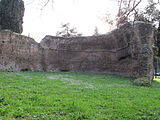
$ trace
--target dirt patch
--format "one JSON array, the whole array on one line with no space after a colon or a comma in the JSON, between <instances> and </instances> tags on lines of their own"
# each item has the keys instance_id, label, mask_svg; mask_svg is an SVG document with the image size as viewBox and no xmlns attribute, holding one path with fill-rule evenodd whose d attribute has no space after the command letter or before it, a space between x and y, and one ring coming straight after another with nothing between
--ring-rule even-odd
<instances>
[{"instance_id":1,"label":"dirt patch","mask_svg":"<svg viewBox=\"0 0 160 120\"><path fill-rule=\"evenodd\" d=\"M83 88L95 88L91 83L80 81L82 80L76 80L72 78L70 77L72 76L66 75L54 75L46 77L49 79L55 80L59 80L68 85L81 85L85 87Z\"/></svg>"}]
</instances>

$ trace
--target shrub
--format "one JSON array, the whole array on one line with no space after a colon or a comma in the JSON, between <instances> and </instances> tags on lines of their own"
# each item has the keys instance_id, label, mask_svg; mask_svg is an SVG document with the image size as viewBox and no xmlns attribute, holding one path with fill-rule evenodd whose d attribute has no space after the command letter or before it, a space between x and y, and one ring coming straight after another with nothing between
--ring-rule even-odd
<instances>
[{"instance_id":1,"label":"shrub","mask_svg":"<svg viewBox=\"0 0 160 120\"><path fill-rule=\"evenodd\" d=\"M133 81L133 85L140 86L151 87L152 85L150 80L149 80L145 77L140 77L142 78L138 78Z\"/></svg>"}]
</instances>

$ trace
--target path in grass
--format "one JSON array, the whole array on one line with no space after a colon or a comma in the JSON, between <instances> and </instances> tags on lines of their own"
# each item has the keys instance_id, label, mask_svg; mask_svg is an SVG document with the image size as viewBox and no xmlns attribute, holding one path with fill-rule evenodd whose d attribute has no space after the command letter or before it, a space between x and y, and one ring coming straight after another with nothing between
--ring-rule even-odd
<instances>
[{"instance_id":1,"label":"path in grass","mask_svg":"<svg viewBox=\"0 0 160 120\"><path fill-rule=\"evenodd\" d=\"M128 78L117 76L101 74L81 73L51 73L33 72L35 73L27 72L4 72L0 74L0 120L10 120L15 119L19 120L23 119L32 120L93 120L160 120L160 83L155 81L153 83L153 87L151 88L133 86L132 83L133 78Z\"/></svg>"},{"instance_id":2,"label":"path in grass","mask_svg":"<svg viewBox=\"0 0 160 120\"><path fill-rule=\"evenodd\" d=\"M49 75L48 78L54 80L59 80L66 84L66 88L68 85L81 85L81 88L91 88L95 88L92 84L85 81L80 80L73 78L75 79L72 78L73 76L67 74L65 75L58 74L60 75ZM82 86L83 84L83 87Z\"/></svg>"}]
</instances>

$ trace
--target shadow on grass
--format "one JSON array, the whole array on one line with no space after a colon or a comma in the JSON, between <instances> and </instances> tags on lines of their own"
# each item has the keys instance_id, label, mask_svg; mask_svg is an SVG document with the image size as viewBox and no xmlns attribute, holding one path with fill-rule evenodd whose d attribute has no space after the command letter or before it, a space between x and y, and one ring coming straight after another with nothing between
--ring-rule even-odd
<instances>
[{"instance_id":1,"label":"shadow on grass","mask_svg":"<svg viewBox=\"0 0 160 120\"><path fill-rule=\"evenodd\" d=\"M153 86L158 87L160 87L160 77L154 77L153 81L152 85L153 83Z\"/></svg>"}]
</instances>

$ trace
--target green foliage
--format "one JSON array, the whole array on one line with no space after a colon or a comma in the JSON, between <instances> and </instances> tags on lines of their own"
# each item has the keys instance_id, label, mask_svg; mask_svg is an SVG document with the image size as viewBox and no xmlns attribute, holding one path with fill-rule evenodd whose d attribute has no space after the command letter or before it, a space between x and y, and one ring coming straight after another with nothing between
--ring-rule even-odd
<instances>
[{"instance_id":1,"label":"green foliage","mask_svg":"<svg viewBox=\"0 0 160 120\"><path fill-rule=\"evenodd\" d=\"M118 76L102 74L82 73L58 73L28 72L2 72L0 75L0 120L65 120L148 120L160 120L160 101L159 103L160 94L159 93L160 83L156 82L153 82L153 87L149 88L145 87L132 86L132 82L135 78L130 78Z\"/></svg>"},{"instance_id":2,"label":"green foliage","mask_svg":"<svg viewBox=\"0 0 160 120\"><path fill-rule=\"evenodd\" d=\"M72 27L74 28L70 28L70 24L68 23L64 24L61 26L61 28L62 30L57 32L56 35L56 36L67 37L71 37L82 36L82 34L77 32L76 28Z\"/></svg>"},{"instance_id":3,"label":"green foliage","mask_svg":"<svg viewBox=\"0 0 160 120\"><path fill-rule=\"evenodd\" d=\"M160 11L158 8L157 10L158 3L153 0L148 0L148 4L143 11L138 10L135 14L135 18L134 19L138 21L153 22L151 23L156 24L157 20L158 22L160 18Z\"/></svg>"},{"instance_id":4,"label":"green foliage","mask_svg":"<svg viewBox=\"0 0 160 120\"><path fill-rule=\"evenodd\" d=\"M142 86L151 87L152 84L150 80L149 80L145 77L140 77L142 78L138 78L133 81L133 84L137 86Z\"/></svg>"},{"instance_id":5,"label":"green foliage","mask_svg":"<svg viewBox=\"0 0 160 120\"><path fill-rule=\"evenodd\" d=\"M150 22L143 12L141 12L136 14L135 13L134 19L135 21L139 21Z\"/></svg>"},{"instance_id":6,"label":"green foliage","mask_svg":"<svg viewBox=\"0 0 160 120\"><path fill-rule=\"evenodd\" d=\"M153 52L153 56L158 56L158 47L153 46L152 48Z\"/></svg>"},{"instance_id":7,"label":"green foliage","mask_svg":"<svg viewBox=\"0 0 160 120\"><path fill-rule=\"evenodd\" d=\"M99 34L98 28L96 26L94 30L93 36L98 36Z\"/></svg>"}]
</instances>

